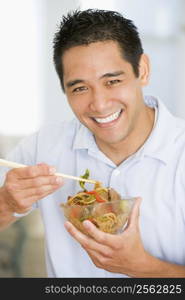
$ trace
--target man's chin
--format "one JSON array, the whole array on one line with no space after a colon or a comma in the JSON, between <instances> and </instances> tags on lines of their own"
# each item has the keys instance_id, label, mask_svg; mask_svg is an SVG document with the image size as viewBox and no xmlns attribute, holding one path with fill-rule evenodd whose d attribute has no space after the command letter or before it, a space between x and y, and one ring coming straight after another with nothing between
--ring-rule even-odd
<instances>
[{"instance_id":1,"label":"man's chin","mask_svg":"<svg viewBox=\"0 0 185 300\"><path fill-rule=\"evenodd\" d=\"M85 127L86 127L91 131L95 138L97 144L99 143L110 144L110 145L114 144L118 144L122 141L124 140L124 136L118 134L118 128L101 128L97 130L94 127L90 126L89 126L85 123L83 123ZM98 132L101 131L103 132Z\"/></svg>"}]
</instances>

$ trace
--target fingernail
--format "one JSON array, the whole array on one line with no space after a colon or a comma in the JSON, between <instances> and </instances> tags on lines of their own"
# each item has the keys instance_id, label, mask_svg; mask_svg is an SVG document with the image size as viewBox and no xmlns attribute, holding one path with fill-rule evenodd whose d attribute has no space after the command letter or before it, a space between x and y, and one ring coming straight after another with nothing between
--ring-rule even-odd
<instances>
[{"instance_id":1,"label":"fingernail","mask_svg":"<svg viewBox=\"0 0 185 300\"><path fill-rule=\"evenodd\" d=\"M67 230L70 229L70 225L72 225L68 222L66 222L65 221L64 226Z\"/></svg>"},{"instance_id":2,"label":"fingernail","mask_svg":"<svg viewBox=\"0 0 185 300\"><path fill-rule=\"evenodd\" d=\"M52 175L56 173L56 168L54 167L50 167L49 170L49 174Z\"/></svg>"},{"instance_id":3,"label":"fingernail","mask_svg":"<svg viewBox=\"0 0 185 300\"><path fill-rule=\"evenodd\" d=\"M62 184L63 183L63 179L61 177L57 177L56 180L57 185L58 184Z\"/></svg>"},{"instance_id":4,"label":"fingernail","mask_svg":"<svg viewBox=\"0 0 185 300\"><path fill-rule=\"evenodd\" d=\"M89 228L91 227L91 222L89 221L84 221L83 224L84 227L88 229Z\"/></svg>"}]
</instances>

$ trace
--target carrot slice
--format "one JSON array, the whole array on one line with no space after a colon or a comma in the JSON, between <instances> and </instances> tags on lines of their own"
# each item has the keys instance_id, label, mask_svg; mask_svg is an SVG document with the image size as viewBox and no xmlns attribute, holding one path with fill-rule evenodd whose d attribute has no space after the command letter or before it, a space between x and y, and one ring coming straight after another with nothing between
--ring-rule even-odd
<instances>
[{"instance_id":1,"label":"carrot slice","mask_svg":"<svg viewBox=\"0 0 185 300\"><path fill-rule=\"evenodd\" d=\"M97 192L93 190L93 191L86 192L87 194L91 194L95 196L96 200L96 201L101 203L102 201L102 203L107 201L103 199L102 199Z\"/></svg>"}]
</instances>

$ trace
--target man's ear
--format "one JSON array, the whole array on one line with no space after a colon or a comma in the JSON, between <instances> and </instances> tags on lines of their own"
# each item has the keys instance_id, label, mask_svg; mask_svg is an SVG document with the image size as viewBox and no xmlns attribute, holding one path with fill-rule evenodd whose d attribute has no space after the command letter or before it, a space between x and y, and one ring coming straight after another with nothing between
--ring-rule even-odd
<instances>
[{"instance_id":1,"label":"man's ear","mask_svg":"<svg viewBox=\"0 0 185 300\"><path fill-rule=\"evenodd\" d=\"M139 66L139 76L141 83L142 86L146 86L147 85L149 81L150 69L150 62L148 56L146 54L142 54L140 59Z\"/></svg>"}]
</instances>

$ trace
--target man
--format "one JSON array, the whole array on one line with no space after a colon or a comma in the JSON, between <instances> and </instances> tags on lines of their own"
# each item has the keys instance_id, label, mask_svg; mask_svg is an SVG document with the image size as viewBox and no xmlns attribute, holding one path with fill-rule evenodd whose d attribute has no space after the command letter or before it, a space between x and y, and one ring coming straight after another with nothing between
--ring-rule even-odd
<instances>
[{"instance_id":1,"label":"man","mask_svg":"<svg viewBox=\"0 0 185 300\"><path fill-rule=\"evenodd\" d=\"M1 228L15 221L17 217L24 215L36 207L41 210L46 234L46 260L49 277L185 277L185 192L184 188L185 180L184 170L185 154L185 122L173 116L160 101L153 97L143 97L142 87L148 84L149 74L149 59L143 52L137 29L131 21L124 18L116 12L96 10L75 11L64 18L54 40L54 63L63 89L77 120L46 126L20 144L9 157L10 160L23 163L31 166L25 168L13 169L7 172L0 193ZM56 169L61 172L79 176L88 168L92 178L103 182L104 186L111 186L123 195L138 197L127 226L121 235L113 235L101 232L88 220L83 224L89 232L89 236L84 235L65 220L60 208L60 203L65 202L68 196L76 193L79 189L78 182L71 180L64 181L54 175Z\"/></svg>"}]
</instances>

